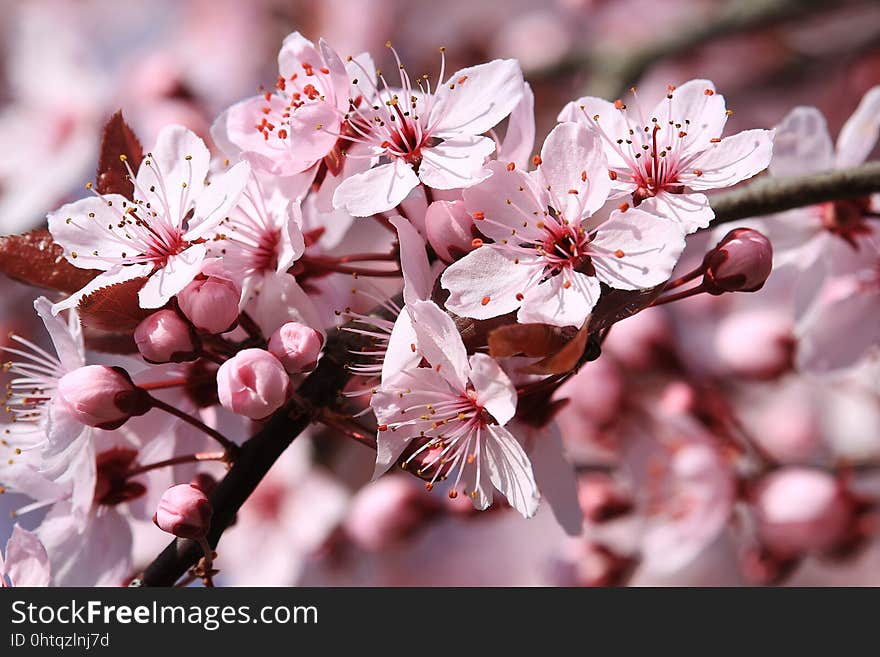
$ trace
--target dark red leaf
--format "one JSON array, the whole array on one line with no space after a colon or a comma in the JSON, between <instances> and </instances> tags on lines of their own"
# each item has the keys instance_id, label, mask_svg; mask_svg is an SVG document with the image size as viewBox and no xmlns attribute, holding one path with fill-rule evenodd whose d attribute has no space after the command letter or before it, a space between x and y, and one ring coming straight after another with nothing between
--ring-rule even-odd
<instances>
[{"instance_id":1,"label":"dark red leaf","mask_svg":"<svg viewBox=\"0 0 880 657\"><path fill-rule=\"evenodd\" d=\"M64 258L62 247L54 242L48 230L38 229L26 234L0 237L0 271L13 279L35 286L67 293L77 292L94 278L100 271L76 268Z\"/></svg>"},{"instance_id":2,"label":"dark red leaf","mask_svg":"<svg viewBox=\"0 0 880 657\"><path fill-rule=\"evenodd\" d=\"M543 359L526 367L521 370L526 373L548 375L565 373L576 369L582 362L590 333L587 322L583 327L559 350Z\"/></svg>"},{"instance_id":3,"label":"dark red leaf","mask_svg":"<svg viewBox=\"0 0 880 657\"><path fill-rule=\"evenodd\" d=\"M488 343L491 355L496 358L522 355L530 357L544 357L554 354L564 347L572 338L575 330L539 323L509 324L492 330L488 337Z\"/></svg>"},{"instance_id":4,"label":"dark red leaf","mask_svg":"<svg viewBox=\"0 0 880 657\"><path fill-rule=\"evenodd\" d=\"M83 325L90 328L117 333L131 333L142 320L156 310L144 310L138 304L138 292L147 278L137 278L125 282L98 289L80 301L78 308Z\"/></svg>"},{"instance_id":5,"label":"dark red leaf","mask_svg":"<svg viewBox=\"0 0 880 657\"><path fill-rule=\"evenodd\" d=\"M102 137L95 189L102 194L114 193L122 195L129 199L133 198L134 187L132 182L129 178L128 170L120 156L125 156L127 162L135 172L143 158L143 149L138 139L132 130L123 119L121 109L113 114L104 127Z\"/></svg>"},{"instance_id":6,"label":"dark red leaf","mask_svg":"<svg viewBox=\"0 0 880 657\"><path fill-rule=\"evenodd\" d=\"M138 350L131 333L122 333L112 332L85 326L83 332L85 346L92 351L115 354L130 354L137 353Z\"/></svg>"}]
</instances>

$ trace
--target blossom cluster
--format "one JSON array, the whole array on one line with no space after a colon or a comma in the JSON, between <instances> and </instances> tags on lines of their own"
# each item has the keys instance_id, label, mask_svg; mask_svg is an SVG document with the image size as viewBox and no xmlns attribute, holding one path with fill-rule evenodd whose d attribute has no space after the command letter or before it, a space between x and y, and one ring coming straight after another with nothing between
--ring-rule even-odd
<instances>
[{"instance_id":1,"label":"blossom cluster","mask_svg":"<svg viewBox=\"0 0 880 657\"><path fill-rule=\"evenodd\" d=\"M836 151L812 129L822 115L798 109L776 130L755 129L724 136L729 109L711 81L699 79L668 87L661 98L577 98L564 106L543 144L535 144L534 94L516 61L499 59L449 73L441 48L437 75L412 76L389 42L385 55L394 74L379 71L369 53L347 56L294 32L282 44L275 83L222 112L211 129L214 152L191 130L171 124L145 152L119 115L107 126L99 176L84 197L48 213L49 243L66 283L33 303L54 349L17 335L8 349L10 423L2 429L0 484L35 500L24 511L49 509L35 534L16 528L1 574L5 584L48 583L64 585L124 584L135 574L141 520L203 545L205 557L195 573L206 580L223 567L223 542L213 554L211 492L236 461L242 444L271 420L308 413L313 422L375 444L375 479L395 466L423 480L425 489L483 510L505 503L529 519L545 499L565 532L579 536L592 508L558 431L559 395L575 399L608 393L582 380L618 323L648 308L704 293L708 296L760 290L773 269L794 261L803 273L805 294L798 317L798 367L819 371L853 366L877 343L878 240L867 219L872 199L844 201L815 208L811 223L770 216L715 235L693 268L674 279L688 236L709 228L715 215L706 192L731 187L768 169L775 176L849 165L866 159L877 133L875 92L845 130ZM703 428L677 419L675 465L691 504L733 498L735 485ZM332 344L349 344L344 336L358 337L346 364L349 383L321 409L299 395L304 382L335 366ZM339 523L348 495L320 474L298 472L298 485L314 486L328 526L313 548ZM765 545L774 546L780 563L802 548L774 523L772 499L762 506ZM796 482L766 482L753 495L770 499L778 486L829 487L829 500L854 514L833 483L811 481L809 472ZM731 513L689 520L703 545ZM660 414L694 406L693 390L665 397ZM601 509L630 506L603 481ZM676 542L661 529L650 540Z\"/></svg>"}]
</instances>

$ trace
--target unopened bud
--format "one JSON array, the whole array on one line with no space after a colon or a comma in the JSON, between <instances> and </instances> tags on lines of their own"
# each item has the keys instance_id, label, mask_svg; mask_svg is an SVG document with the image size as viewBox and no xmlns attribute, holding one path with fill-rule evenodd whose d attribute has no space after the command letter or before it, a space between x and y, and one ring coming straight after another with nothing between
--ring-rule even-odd
<instances>
[{"instance_id":1,"label":"unopened bud","mask_svg":"<svg viewBox=\"0 0 880 657\"><path fill-rule=\"evenodd\" d=\"M745 227L730 231L705 257L703 263L705 270L703 284L709 293L718 295L727 292L753 292L761 289L772 271L773 253L770 241L760 232Z\"/></svg>"},{"instance_id":2,"label":"unopened bud","mask_svg":"<svg viewBox=\"0 0 880 657\"><path fill-rule=\"evenodd\" d=\"M474 249L474 239L479 233L475 232L473 218L467 211L462 201L435 201L428 208L425 214L425 230L428 241L438 256L444 261L450 263Z\"/></svg>"},{"instance_id":3,"label":"unopened bud","mask_svg":"<svg viewBox=\"0 0 880 657\"><path fill-rule=\"evenodd\" d=\"M190 325L185 321L173 310L165 309L152 314L142 321L135 330L134 339L140 353L145 360L152 363L182 362L192 360L195 356L195 344Z\"/></svg>"},{"instance_id":4,"label":"unopened bud","mask_svg":"<svg viewBox=\"0 0 880 657\"><path fill-rule=\"evenodd\" d=\"M275 355L289 373L294 374L311 371L316 365L323 343L323 336L317 331L308 326L295 322L288 322L275 331L268 342L268 350Z\"/></svg>"},{"instance_id":5,"label":"unopened bud","mask_svg":"<svg viewBox=\"0 0 880 657\"><path fill-rule=\"evenodd\" d=\"M209 530L212 514L212 507L205 493L195 485L189 484L182 484L173 486L164 492L160 500L152 521L161 529L180 538L197 539L204 538Z\"/></svg>"},{"instance_id":6,"label":"unopened bud","mask_svg":"<svg viewBox=\"0 0 880 657\"><path fill-rule=\"evenodd\" d=\"M60 404L79 422L85 425L105 429L115 429L124 424L129 418L146 413L151 407L149 395L143 390L134 385L127 373L120 368L98 365L91 365L78 368L63 376L58 383L57 393Z\"/></svg>"},{"instance_id":7,"label":"unopened bud","mask_svg":"<svg viewBox=\"0 0 880 657\"><path fill-rule=\"evenodd\" d=\"M240 288L232 279L228 277L215 260L207 264L199 275L177 295L178 304L182 312L199 331L212 334L224 333L233 327L239 316Z\"/></svg>"},{"instance_id":8,"label":"unopened bud","mask_svg":"<svg viewBox=\"0 0 880 657\"><path fill-rule=\"evenodd\" d=\"M261 419L267 417L283 405L287 400L290 381L288 375L280 361L270 352L259 349L245 349L221 365L217 373L218 398L222 406L235 413L254 419Z\"/></svg>"}]
</instances>

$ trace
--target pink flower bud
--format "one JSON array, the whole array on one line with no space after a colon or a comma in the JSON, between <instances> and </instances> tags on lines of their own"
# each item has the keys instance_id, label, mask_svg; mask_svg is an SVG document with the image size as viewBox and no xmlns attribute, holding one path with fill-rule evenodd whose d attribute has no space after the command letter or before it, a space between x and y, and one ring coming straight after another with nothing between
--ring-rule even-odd
<instances>
[{"instance_id":1,"label":"pink flower bud","mask_svg":"<svg viewBox=\"0 0 880 657\"><path fill-rule=\"evenodd\" d=\"M286 402L289 388L289 377L280 361L269 352L259 349L245 349L221 365L217 373L218 394L221 405L234 413L254 419L261 419L270 415Z\"/></svg>"},{"instance_id":2,"label":"pink flower bud","mask_svg":"<svg viewBox=\"0 0 880 657\"><path fill-rule=\"evenodd\" d=\"M428 242L440 258L449 264L474 249L474 239L479 234L475 232L473 218L466 210L462 201L436 201L428 207L425 216L425 230Z\"/></svg>"},{"instance_id":3,"label":"pink flower bud","mask_svg":"<svg viewBox=\"0 0 880 657\"><path fill-rule=\"evenodd\" d=\"M181 538L197 539L204 538L209 530L212 514L212 507L205 493L195 485L189 484L179 484L171 487L163 493L152 521L162 530Z\"/></svg>"},{"instance_id":4,"label":"pink flower bud","mask_svg":"<svg viewBox=\"0 0 880 657\"><path fill-rule=\"evenodd\" d=\"M435 496L426 495L413 477L390 475L381 478L361 489L354 498L344 526L346 533L353 542L366 550L377 551L392 545L409 536L422 527L427 520L440 510L440 504Z\"/></svg>"},{"instance_id":5,"label":"pink flower bud","mask_svg":"<svg viewBox=\"0 0 880 657\"><path fill-rule=\"evenodd\" d=\"M752 292L761 289L772 271L773 253L771 242L762 234L749 228L739 228L731 231L705 256L703 264L705 269L703 284L711 294L720 294L733 291Z\"/></svg>"},{"instance_id":6,"label":"pink flower bud","mask_svg":"<svg viewBox=\"0 0 880 657\"><path fill-rule=\"evenodd\" d=\"M760 536L765 546L777 557L789 557L811 551L818 551L830 549L845 536L852 514L852 506L838 481L828 473L804 467L788 467L769 474L759 483L754 495L756 516Z\"/></svg>"},{"instance_id":7,"label":"pink flower bud","mask_svg":"<svg viewBox=\"0 0 880 657\"><path fill-rule=\"evenodd\" d=\"M719 359L724 366L736 375L746 378L760 380L771 380L790 370L792 365L795 345L791 320L783 313L771 308L738 312L730 315L723 319L715 336L715 346Z\"/></svg>"},{"instance_id":8,"label":"pink flower bud","mask_svg":"<svg viewBox=\"0 0 880 657\"><path fill-rule=\"evenodd\" d=\"M59 403L78 421L85 425L105 429L115 429L122 425L131 417L145 414L151 407L149 395L143 390L134 385L127 373L122 369L99 365L81 367L66 374L58 382L57 394Z\"/></svg>"},{"instance_id":9,"label":"pink flower bud","mask_svg":"<svg viewBox=\"0 0 880 657\"><path fill-rule=\"evenodd\" d=\"M199 275L177 295L178 304L182 312L198 330L212 334L218 334L230 330L238 319L241 291L238 285L226 275L217 261L211 261L204 267Z\"/></svg>"},{"instance_id":10,"label":"pink flower bud","mask_svg":"<svg viewBox=\"0 0 880 657\"><path fill-rule=\"evenodd\" d=\"M294 374L310 371L315 368L323 343L323 337L319 332L308 326L295 322L288 322L275 331L270 338L268 345L269 351L275 355L289 373Z\"/></svg>"},{"instance_id":11,"label":"pink flower bud","mask_svg":"<svg viewBox=\"0 0 880 657\"><path fill-rule=\"evenodd\" d=\"M135 330L134 339L140 353L145 360L152 363L182 362L192 360L195 354L195 345L190 325L179 316L174 310L165 309L152 314L142 321Z\"/></svg>"}]
</instances>

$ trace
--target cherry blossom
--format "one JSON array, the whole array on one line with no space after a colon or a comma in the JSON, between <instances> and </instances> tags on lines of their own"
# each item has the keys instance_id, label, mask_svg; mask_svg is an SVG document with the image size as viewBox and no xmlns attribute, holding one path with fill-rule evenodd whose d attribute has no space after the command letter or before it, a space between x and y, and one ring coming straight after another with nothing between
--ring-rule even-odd
<instances>
[{"instance_id":1,"label":"cherry blossom","mask_svg":"<svg viewBox=\"0 0 880 657\"><path fill-rule=\"evenodd\" d=\"M376 476L388 470L415 441L414 449L404 462L410 467L415 460L420 473L431 478L426 487L430 490L438 480L454 477L449 493L453 498L461 490L472 498L475 508L486 509L493 501L493 488L498 489L523 516L531 517L537 509L539 494L529 459L513 435L503 426L513 418L516 407L516 391L497 363L484 354L474 354L469 358L451 319L432 302L417 301L408 308L418 340L417 349L431 367L409 367L382 385L372 397L371 404L379 423Z\"/></svg>"},{"instance_id":2,"label":"cherry blossom","mask_svg":"<svg viewBox=\"0 0 880 657\"><path fill-rule=\"evenodd\" d=\"M6 542L5 556L0 553L0 587L48 587L50 582L50 566L46 549L35 535L16 524L13 528L11 538Z\"/></svg>"},{"instance_id":3,"label":"cherry blossom","mask_svg":"<svg viewBox=\"0 0 880 657\"><path fill-rule=\"evenodd\" d=\"M709 80L692 80L676 88L670 86L664 99L655 105L643 103L635 94L632 108L619 99L613 103L596 97L583 97L569 103L558 116L559 121L578 121L600 135L608 158L609 174L614 182L612 197L630 197L634 206L676 220L689 233L707 227L714 215L704 191L731 186L764 170L770 162L772 147L772 132L765 130L748 130L726 138L721 137L729 112L722 97Z\"/></svg>"},{"instance_id":4,"label":"cherry blossom","mask_svg":"<svg viewBox=\"0 0 880 657\"><path fill-rule=\"evenodd\" d=\"M395 208L420 182L429 187L442 190L473 186L489 174L482 172L485 159L495 151L496 145L492 138L479 136L491 129L512 112L522 98L524 85L519 65L514 60L497 60L458 71L446 78L444 53L439 76L432 90L429 78L422 77L414 85L394 52L400 73L400 89L394 89L379 75L379 86L371 85L364 90L363 97L369 101L363 107L353 106L346 118L355 134L349 138L368 148L368 156L378 160L377 166L348 178L341 183L334 194L334 207L346 209L353 216L368 216ZM359 84L366 84L362 75Z\"/></svg>"},{"instance_id":5,"label":"cherry blossom","mask_svg":"<svg viewBox=\"0 0 880 657\"><path fill-rule=\"evenodd\" d=\"M134 199L128 199L118 194L100 194L65 205L48 215L49 228L55 241L64 248L65 257L76 267L102 270L100 274L81 290L53 307L54 312L74 306L84 296L102 287L142 277L148 278L138 294L143 308L158 308L183 289L199 271L206 252L204 240L236 203L249 175L248 163L240 163L206 183L210 156L204 143L193 133L180 126L169 126L160 133L153 151L146 155L136 175L130 170L134 189Z\"/></svg>"},{"instance_id":6,"label":"cherry blossom","mask_svg":"<svg viewBox=\"0 0 880 657\"><path fill-rule=\"evenodd\" d=\"M542 322L561 326L582 324L599 298L601 282L619 289L633 290L655 286L668 278L684 244L683 233L676 223L627 207L612 213L608 219L597 226L590 223L590 215L604 204L611 184L599 139L579 124L565 123L555 128L543 145L539 169L531 174L498 162L490 164L491 178L464 192L464 201L480 231L494 242L484 244L446 269L440 281L451 293L446 305L454 313L479 319L498 316L518 309L518 322Z\"/></svg>"}]
</instances>

